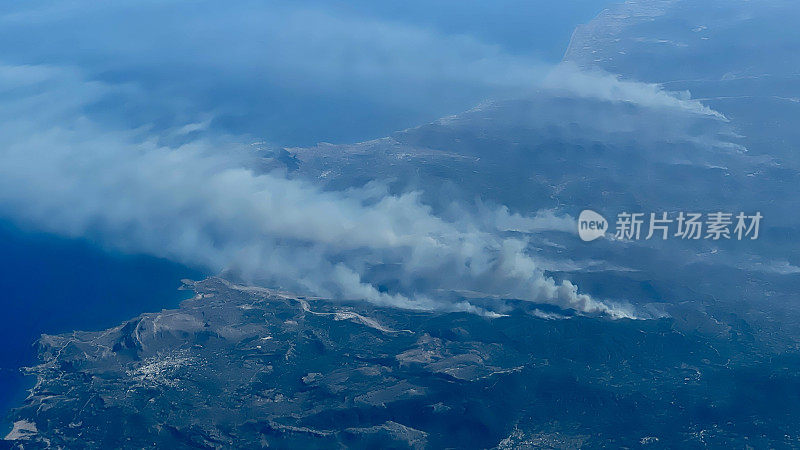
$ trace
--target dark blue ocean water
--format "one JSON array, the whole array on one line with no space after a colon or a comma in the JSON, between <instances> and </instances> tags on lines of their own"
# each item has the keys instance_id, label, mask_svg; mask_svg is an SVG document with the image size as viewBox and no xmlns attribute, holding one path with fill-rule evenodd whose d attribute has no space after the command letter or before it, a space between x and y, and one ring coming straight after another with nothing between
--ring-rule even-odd
<instances>
[{"instance_id":1,"label":"dark blue ocean water","mask_svg":"<svg viewBox=\"0 0 800 450\"><path fill-rule=\"evenodd\" d=\"M108 253L87 241L71 240L18 229L6 222L0 221L0 410L4 419L8 409L24 398L26 385L31 382L20 375L19 368L36 362L35 342L42 333L51 334L76 330L98 330L108 328L143 312L156 311L175 306L190 294L186 291L178 291L181 278L198 278L204 275L199 271L156 258ZM3 420L0 424L0 434L5 434L7 423Z\"/></svg>"}]
</instances>

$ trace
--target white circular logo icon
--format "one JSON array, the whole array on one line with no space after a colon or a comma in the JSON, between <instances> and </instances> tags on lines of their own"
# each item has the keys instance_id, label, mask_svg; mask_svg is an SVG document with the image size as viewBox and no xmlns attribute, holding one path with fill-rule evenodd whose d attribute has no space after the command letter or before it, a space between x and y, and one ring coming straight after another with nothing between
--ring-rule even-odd
<instances>
[{"instance_id":1,"label":"white circular logo icon","mask_svg":"<svg viewBox=\"0 0 800 450\"><path fill-rule=\"evenodd\" d=\"M608 227L608 223L605 218L598 213L591 210L583 210L580 214L578 220L578 233L580 238L584 241L589 242L604 236Z\"/></svg>"}]
</instances>

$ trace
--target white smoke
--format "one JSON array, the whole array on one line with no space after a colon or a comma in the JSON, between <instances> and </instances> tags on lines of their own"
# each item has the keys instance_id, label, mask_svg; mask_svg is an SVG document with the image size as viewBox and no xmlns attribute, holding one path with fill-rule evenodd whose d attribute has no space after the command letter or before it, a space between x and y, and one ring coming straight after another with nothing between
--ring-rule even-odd
<instances>
[{"instance_id":1,"label":"white smoke","mask_svg":"<svg viewBox=\"0 0 800 450\"><path fill-rule=\"evenodd\" d=\"M624 80L618 76L598 69L591 71L580 70L577 66L571 63L562 63L554 68L541 83L544 88L567 91L570 96L590 98L613 102L627 102L647 108L663 108L679 110L689 113L713 117L727 122L727 119L722 114L705 105L701 102L691 98L691 93L687 91L668 91L658 84Z\"/></svg>"},{"instance_id":2,"label":"white smoke","mask_svg":"<svg viewBox=\"0 0 800 450\"><path fill-rule=\"evenodd\" d=\"M525 241L500 237L496 228L537 230L550 227L563 228L570 222L545 213L533 218L514 216L501 209L485 223L467 218L450 222L433 215L415 192L397 196L379 195L369 189L326 193L308 182L288 179L278 174L261 174L249 169L248 147L226 136L186 139L179 145L164 144L179 131L157 133L147 129L122 130L104 125L85 113L87 107L109 94L114 87L85 81L75 71L35 66L4 66L0 73L0 214L44 230L68 236L90 237L109 247L163 257L217 271L231 270L248 280L340 299L362 299L378 304L408 308L483 311L465 302L449 303L430 293L446 290L471 289L488 294L554 304L588 313L605 313L615 317L633 316L627 308L607 304L580 293L569 280L559 284L545 275L526 251ZM193 131L203 126L188 126Z\"/></svg>"}]
</instances>

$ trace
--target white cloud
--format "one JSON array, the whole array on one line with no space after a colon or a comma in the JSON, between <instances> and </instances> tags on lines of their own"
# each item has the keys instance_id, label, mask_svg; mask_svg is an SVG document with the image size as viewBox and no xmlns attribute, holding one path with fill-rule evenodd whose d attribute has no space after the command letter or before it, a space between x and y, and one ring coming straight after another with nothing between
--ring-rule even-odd
<instances>
[{"instance_id":1,"label":"white cloud","mask_svg":"<svg viewBox=\"0 0 800 450\"><path fill-rule=\"evenodd\" d=\"M543 87L558 90L564 90L571 96L592 98L612 102L629 102L640 106L657 109L662 108L684 111L690 113L714 117L724 121L728 121L722 114L710 108L699 101L691 99L691 94L687 91L676 92L664 90L659 84L622 80L619 76L598 70L592 71L583 71L571 63L563 63L553 69L542 83Z\"/></svg>"},{"instance_id":2,"label":"white cloud","mask_svg":"<svg viewBox=\"0 0 800 450\"><path fill-rule=\"evenodd\" d=\"M88 104L113 92L113 86L84 82L76 72L54 68L0 66L0 78L8 82L0 93L0 214L61 235L89 237L113 248L154 255L216 270L231 270L248 280L343 299L363 299L379 304L411 308L437 308L482 311L465 302L449 303L430 293L445 290L471 289L485 293L554 304L590 313L604 312L614 316L631 316L629 308L608 305L579 292L569 280L559 284L544 275L533 259L525 253L525 241L503 238L495 232L497 218L531 227L564 227L564 222L545 213L530 220L501 211L485 225L468 217L449 222L432 214L416 193L374 198L374 192L325 192L305 181L287 179L278 174L259 174L248 169L248 148L229 137L211 135L168 147L151 130L110 129L83 114Z\"/></svg>"},{"instance_id":3,"label":"white cloud","mask_svg":"<svg viewBox=\"0 0 800 450\"><path fill-rule=\"evenodd\" d=\"M350 95L398 107L437 108L437 104L467 105L493 93L532 88L534 83L545 76L549 67L534 58L509 53L503 48L466 35L444 34L434 29L308 5L275 1L225 3L205 1L119 1L102 5L82 0L67 3L40 1L0 9L0 23L8 34L14 33L14 43L0 41L0 49L19 60L52 61L79 65L95 78L118 72L124 78L134 71L153 88L179 90L186 96L193 95L187 87L207 93L222 85L246 85L251 93L264 93L268 88L296 89L304 94L339 94L344 90Z\"/></svg>"}]
</instances>

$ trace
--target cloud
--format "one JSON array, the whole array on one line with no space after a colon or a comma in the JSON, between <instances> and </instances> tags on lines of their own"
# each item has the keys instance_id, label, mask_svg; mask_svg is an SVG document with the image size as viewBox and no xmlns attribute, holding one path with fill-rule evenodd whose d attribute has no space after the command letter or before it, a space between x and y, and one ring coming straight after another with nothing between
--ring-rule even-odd
<instances>
[{"instance_id":1,"label":"cloud","mask_svg":"<svg viewBox=\"0 0 800 450\"><path fill-rule=\"evenodd\" d=\"M33 0L0 4L0 47L4 60L16 64L50 64L79 67L87 78L117 85L130 82L146 91L144 98L128 96L116 102L125 110L114 119L138 126L154 124L166 128L207 121L197 112L215 114L208 126L223 132L252 135L282 145L312 145L319 141L349 142L384 136L394 131L462 111L488 98L518 97L542 87L605 100L633 102L656 107L683 108L705 114L716 114L704 106L679 94L666 92L657 85L622 81L606 73L585 74L564 65L554 68L535 58L469 34L453 33L449 26L405 22L319 2L240 1L223 3L206 0L125 0L106 2ZM547 11L546 6L533 7L516 5L516 9ZM430 6L422 3L414 7L428 12ZM483 5L478 9L497 10Z\"/></svg>"},{"instance_id":2,"label":"cloud","mask_svg":"<svg viewBox=\"0 0 800 450\"><path fill-rule=\"evenodd\" d=\"M800 273L800 267L792 264L785 260L781 261L776 261L768 263L764 263L760 262L754 263L750 270L752 270L769 273L773 273L781 275L794 275Z\"/></svg>"},{"instance_id":3,"label":"cloud","mask_svg":"<svg viewBox=\"0 0 800 450\"><path fill-rule=\"evenodd\" d=\"M0 213L19 222L62 235L91 238L104 245L126 251L149 254L217 271L227 270L248 281L340 299L363 299L378 304L409 308L484 311L463 301L450 301L433 294L442 290L468 289L503 296L559 305L588 313L605 313L617 317L633 316L629 308L607 304L580 293L570 281L559 283L545 276L527 252L525 240L502 237L496 224L522 224L530 229L562 227L567 223L547 213L529 219L510 215L502 209L484 222L468 217L449 221L433 215L416 192L387 196L376 190L325 191L303 180L290 180L277 173L259 174L249 169L252 163L248 145L235 137L209 133L175 143L150 128L115 128L92 119L92 106L115 94L116 86L84 81L78 71L36 66L1 66L0 77L4 82L0 97ZM190 133L204 127L190 126Z\"/></svg>"},{"instance_id":4,"label":"cloud","mask_svg":"<svg viewBox=\"0 0 800 450\"><path fill-rule=\"evenodd\" d=\"M161 256L218 271L229 270L248 280L338 298L362 298L376 303L414 308L446 308L479 311L467 303L445 301L433 292L465 289L620 316L631 315L629 309L600 302L582 294L568 281L559 284L543 275L543 268L527 255L525 238L507 238L505 233L574 232L574 219L543 211L529 217L510 213L505 207L489 208L454 219L435 216L415 192L395 196L367 189L328 193L309 183L254 171L246 139L236 133L257 131L288 104L269 105L271 89L317 96L338 95L399 109L409 108L437 115L487 97L529 94L541 86L568 96L589 97L608 102L627 102L718 118L719 114L686 96L663 91L659 86L624 81L605 73L585 74L561 65L545 79L550 67L468 36L445 34L411 25L330 12L316 7L244 2L233 6L204 2L119 2L89 9L82 0L66 3L34 2L0 12L0 39L7 58L18 61L53 61L62 66L10 65L0 67L0 177L0 213L62 235L89 237L111 247ZM233 110L239 123L258 116L252 127L228 129L218 123ZM292 123L313 123L313 107L295 105L296 96L289 103L303 114Z\"/></svg>"},{"instance_id":5,"label":"cloud","mask_svg":"<svg viewBox=\"0 0 800 450\"><path fill-rule=\"evenodd\" d=\"M686 91L675 92L663 89L659 84L622 80L619 76L598 70L589 71L581 70L572 63L565 62L554 68L542 82L542 86L550 89L567 91L569 96L591 98L612 102L626 102L649 108L678 110L683 112L716 118L723 121L727 121L724 115L691 98L690 92Z\"/></svg>"},{"instance_id":6,"label":"cloud","mask_svg":"<svg viewBox=\"0 0 800 450\"><path fill-rule=\"evenodd\" d=\"M498 45L489 44L465 34L445 34L432 28L362 16L316 5L267 1L246 1L229 4L207 1L140 1L122 0L99 8L91 2L76 0L71 2L35 1L0 11L0 22L10 31L26 30L30 36L20 36L10 52L59 61L68 60L94 72L131 68L157 70L159 65L169 70L184 68L238 79L253 78L289 86L320 90L350 84L364 88L363 83L380 83L381 91L393 84L407 86L433 82L437 84L468 84L519 89L544 76L549 66L533 58L511 54ZM62 42L39 43L40 38L57 35ZM104 34L104 39L97 39L98 32ZM398 98L413 93L403 92Z\"/></svg>"},{"instance_id":7,"label":"cloud","mask_svg":"<svg viewBox=\"0 0 800 450\"><path fill-rule=\"evenodd\" d=\"M190 116L197 111L213 111L217 118L211 125L227 132L252 135L288 145L309 145L320 141L341 142L379 136L467 108L487 97L529 90L548 73L549 66L532 57L511 53L502 47L467 35L445 33L434 28L389 20L323 5L292 2L262 1L220 2L167 0L162 2L121 0L100 5L83 0L51 2L36 1L0 6L0 47L4 60L18 64L54 64L80 67L89 78L110 83L134 82L150 91L149 98L180 99L185 117L175 120L161 108L161 102L127 101L128 120L145 122L159 113L170 126L202 120Z\"/></svg>"},{"instance_id":8,"label":"cloud","mask_svg":"<svg viewBox=\"0 0 800 450\"><path fill-rule=\"evenodd\" d=\"M501 206L486 214L494 217L494 225L498 230L509 231L514 231L526 233L533 233L545 231L558 231L574 233L577 228L577 222L573 217L566 215L559 216L554 211L546 210L539 211L532 216L524 216L517 213L510 213L507 207Z\"/></svg>"}]
</instances>

